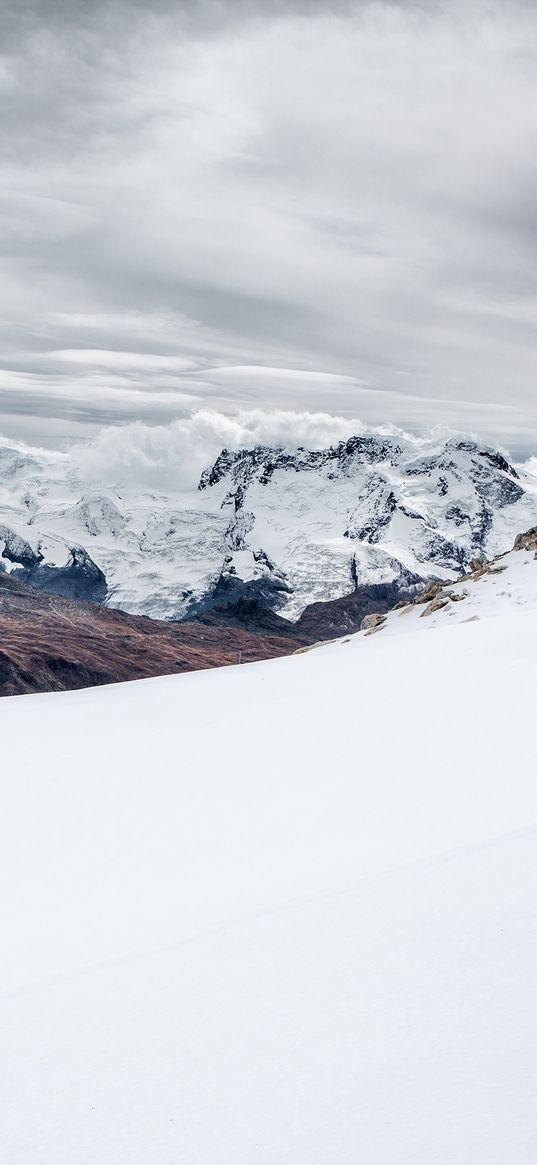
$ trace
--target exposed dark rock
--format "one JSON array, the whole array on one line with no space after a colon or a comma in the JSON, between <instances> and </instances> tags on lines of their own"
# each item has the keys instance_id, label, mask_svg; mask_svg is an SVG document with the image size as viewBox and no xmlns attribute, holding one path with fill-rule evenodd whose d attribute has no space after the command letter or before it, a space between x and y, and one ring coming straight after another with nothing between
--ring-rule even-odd
<instances>
[{"instance_id":1,"label":"exposed dark rock","mask_svg":"<svg viewBox=\"0 0 537 1165\"><path fill-rule=\"evenodd\" d=\"M453 504L446 509L445 516L446 520L454 523L457 528L465 524L470 525L470 515L457 504Z\"/></svg>"},{"instance_id":2,"label":"exposed dark rock","mask_svg":"<svg viewBox=\"0 0 537 1165\"><path fill-rule=\"evenodd\" d=\"M423 521L423 515L405 505L406 504L398 503L397 509L405 516L412 520L419 521Z\"/></svg>"},{"instance_id":3,"label":"exposed dark rock","mask_svg":"<svg viewBox=\"0 0 537 1165\"><path fill-rule=\"evenodd\" d=\"M234 551L240 550L246 548L246 538L253 528L255 524L255 514L246 511L236 510L226 532L226 542L230 549Z\"/></svg>"},{"instance_id":4,"label":"exposed dark rock","mask_svg":"<svg viewBox=\"0 0 537 1165\"><path fill-rule=\"evenodd\" d=\"M65 565L61 567L38 563L29 568L14 572L16 576L38 590L68 598L99 603L103 603L107 596L107 585L104 573L93 561L85 549L81 547L75 547L70 550L68 559Z\"/></svg>"},{"instance_id":5,"label":"exposed dark rock","mask_svg":"<svg viewBox=\"0 0 537 1165\"><path fill-rule=\"evenodd\" d=\"M431 567L438 566L458 574L464 569L467 559L467 554L463 547L451 541L440 533L431 529L426 529L423 537L419 546L414 547L414 552L418 561Z\"/></svg>"},{"instance_id":6,"label":"exposed dark rock","mask_svg":"<svg viewBox=\"0 0 537 1165\"><path fill-rule=\"evenodd\" d=\"M0 523L0 543L3 542L2 557L14 564L17 564L24 568L29 570L38 565L43 561L43 556L39 550L35 550L26 540L17 534L9 527Z\"/></svg>"},{"instance_id":7,"label":"exposed dark rock","mask_svg":"<svg viewBox=\"0 0 537 1165\"><path fill-rule=\"evenodd\" d=\"M410 602L415 597L418 581L413 584L399 579L392 582L358 586L352 593L330 601L311 604L304 610L296 624L297 629L308 638L325 640L358 631L364 618L370 613L385 614L399 601Z\"/></svg>"},{"instance_id":8,"label":"exposed dark rock","mask_svg":"<svg viewBox=\"0 0 537 1165\"><path fill-rule=\"evenodd\" d=\"M351 578L354 590L357 591L359 584L359 575L356 557L354 553L351 560Z\"/></svg>"},{"instance_id":9,"label":"exposed dark rock","mask_svg":"<svg viewBox=\"0 0 537 1165\"><path fill-rule=\"evenodd\" d=\"M201 490L216 484L228 473L235 463L238 454L223 449L216 460L213 466L203 471L199 482L198 489Z\"/></svg>"},{"instance_id":10,"label":"exposed dark rock","mask_svg":"<svg viewBox=\"0 0 537 1165\"><path fill-rule=\"evenodd\" d=\"M229 473L235 484L245 489L255 479L262 485L267 485L275 471L284 470L293 472L317 470L326 466L333 466L329 476L351 473L356 464L374 464L386 461L396 463L402 452L401 446L388 438L381 438L373 436L356 436L323 450L307 450L302 447L288 449L259 446L253 449L230 452L224 448L212 467L202 473L198 487L201 490L217 484Z\"/></svg>"},{"instance_id":11,"label":"exposed dark rock","mask_svg":"<svg viewBox=\"0 0 537 1165\"><path fill-rule=\"evenodd\" d=\"M515 478L518 479L519 475L515 468L497 451L479 450L478 455L488 461L493 466Z\"/></svg>"},{"instance_id":12,"label":"exposed dark rock","mask_svg":"<svg viewBox=\"0 0 537 1165\"><path fill-rule=\"evenodd\" d=\"M226 561L224 569L213 588L189 608L187 618L202 617L209 612L215 610L226 613L227 617L239 617L238 612L250 611L255 622L261 609L275 612L283 605L284 599L291 589L289 585L278 571L268 571L257 578L244 581L238 576L231 561ZM241 623L245 617L243 613L240 618Z\"/></svg>"},{"instance_id":13,"label":"exposed dark rock","mask_svg":"<svg viewBox=\"0 0 537 1165\"><path fill-rule=\"evenodd\" d=\"M475 487L477 494L485 501L498 508L513 504L523 496L524 490L510 477L496 471L489 466L487 462L481 463L474 463L469 476Z\"/></svg>"},{"instance_id":14,"label":"exposed dark rock","mask_svg":"<svg viewBox=\"0 0 537 1165\"><path fill-rule=\"evenodd\" d=\"M484 552L487 537L492 527L493 521L493 513L489 505L483 500L480 509L470 522L470 526L472 534L472 551Z\"/></svg>"},{"instance_id":15,"label":"exposed dark rock","mask_svg":"<svg viewBox=\"0 0 537 1165\"><path fill-rule=\"evenodd\" d=\"M386 439L373 436L351 437L347 442L340 442L335 448L335 456L344 471L348 469L350 464L357 461L368 464L373 464L385 461L396 462L402 453L401 447L395 442L386 437Z\"/></svg>"},{"instance_id":16,"label":"exposed dark rock","mask_svg":"<svg viewBox=\"0 0 537 1165\"><path fill-rule=\"evenodd\" d=\"M390 522L397 505L397 499L386 480L378 474L372 474L365 480L359 504L351 515L349 523L344 532L344 537L366 541L373 544L379 541L385 528Z\"/></svg>"}]
</instances>

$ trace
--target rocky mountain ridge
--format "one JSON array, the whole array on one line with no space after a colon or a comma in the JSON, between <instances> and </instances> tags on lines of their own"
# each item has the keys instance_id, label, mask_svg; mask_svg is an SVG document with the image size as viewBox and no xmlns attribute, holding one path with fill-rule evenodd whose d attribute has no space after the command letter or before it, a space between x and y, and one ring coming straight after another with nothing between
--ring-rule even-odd
<instances>
[{"instance_id":1,"label":"rocky mountain ridge","mask_svg":"<svg viewBox=\"0 0 537 1165\"><path fill-rule=\"evenodd\" d=\"M72 455L0 445L0 564L23 581L43 591L100 602L128 612L174 621L203 616L213 609L233 615L239 608L260 619L263 612L275 612L288 621L321 617L320 606L333 603L328 621L336 634L340 615L355 630L358 613L367 614L370 588L385 588L387 604L431 581L454 578L477 556L489 557L508 549L517 533L537 521L537 481L523 467L513 466L501 451L464 437L441 441L364 433L324 449L256 447L252 449L222 450L191 490L162 494L119 483L90 482L82 476Z\"/></svg>"}]
</instances>

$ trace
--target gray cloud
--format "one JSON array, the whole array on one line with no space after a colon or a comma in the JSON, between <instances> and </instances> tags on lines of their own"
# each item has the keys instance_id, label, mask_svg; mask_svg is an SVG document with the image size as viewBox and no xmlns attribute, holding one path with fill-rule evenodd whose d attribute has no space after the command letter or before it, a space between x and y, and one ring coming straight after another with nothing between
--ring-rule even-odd
<instances>
[{"instance_id":1,"label":"gray cloud","mask_svg":"<svg viewBox=\"0 0 537 1165\"><path fill-rule=\"evenodd\" d=\"M537 46L537 10L521 1L452 3L315 2L91 3L22 0L3 6L0 68L2 173L0 204L0 425L51 440L98 424L168 420L202 405L225 410L253 407L322 410L381 424L469 426L521 449L537 447L535 328L537 320L536 188L537 84L532 46Z\"/></svg>"}]
</instances>

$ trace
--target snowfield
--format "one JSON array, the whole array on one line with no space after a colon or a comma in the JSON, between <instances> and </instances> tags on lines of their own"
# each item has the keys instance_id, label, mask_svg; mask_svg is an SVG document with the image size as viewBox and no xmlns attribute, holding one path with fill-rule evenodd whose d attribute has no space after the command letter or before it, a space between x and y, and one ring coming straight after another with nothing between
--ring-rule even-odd
<instances>
[{"instance_id":1,"label":"snowfield","mask_svg":"<svg viewBox=\"0 0 537 1165\"><path fill-rule=\"evenodd\" d=\"M537 960L537 813L535 685L537 661L537 564L533 550L521 550L498 562L507 569L459 584L468 594L425 617L423 604L393 612L381 629L279 661L73 693L4 699L0 704L3 756L0 860L2 865L2 1161L7 1165L253 1165L533 1165L537 1155L535 967Z\"/></svg>"}]
</instances>

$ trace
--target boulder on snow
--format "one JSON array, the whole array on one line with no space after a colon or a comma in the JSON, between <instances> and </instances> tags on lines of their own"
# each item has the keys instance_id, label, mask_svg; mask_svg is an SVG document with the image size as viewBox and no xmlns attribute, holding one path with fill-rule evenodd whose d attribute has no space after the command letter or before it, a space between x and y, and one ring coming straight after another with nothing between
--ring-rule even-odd
<instances>
[{"instance_id":1,"label":"boulder on snow","mask_svg":"<svg viewBox=\"0 0 537 1165\"><path fill-rule=\"evenodd\" d=\"M518 535L515 539L513 550L533 550L537 551L537 525Z\"/></svg>"},{"instance_id":2,"label":"boulder on snow","mask_svg":"<svg viewBox=\"0 0 537 1165\"><path fill-rule=\"evenodd\" d=\"M360 628L361 631L370 631L379 627L386 622L386 616L379 613L370 613L364 617L361 623Z\"/></svg>"},{"instance_id":3,"label":"boulder on snow","mask_svg":"<svg viewBox=\"0 0 537 1165\"><path fill-rule=\"evenodd\" d=\"M434 597L431 602L426 605L421 613L420 617L429 616L437 611L446 607L449 603L449 596L440 592L439 594Z\"/></svg>"},{"instance_id":4,"label":"boulder on snow","mask_svg":"<svg viewBox=\"0 0 537 1165\"><path fill-rule=\"evenodd\" d=\"M487 559L483 557L476 557L471 559L468 565L468 573L475 577L479 577L487 572L489 568L489 563Z\"/></svg>"},{"instance_id":5,"label":"boulder on snow","mask_svg":"<svg viewBox=\"0 0 537 1165\"><path fill-rule=\"evenodd\" d=\"M439 582L431 584L424 590L419 593L413 601L416 605L429 603L443 590L443 584Z\"/></svg>"}]
</instances>

